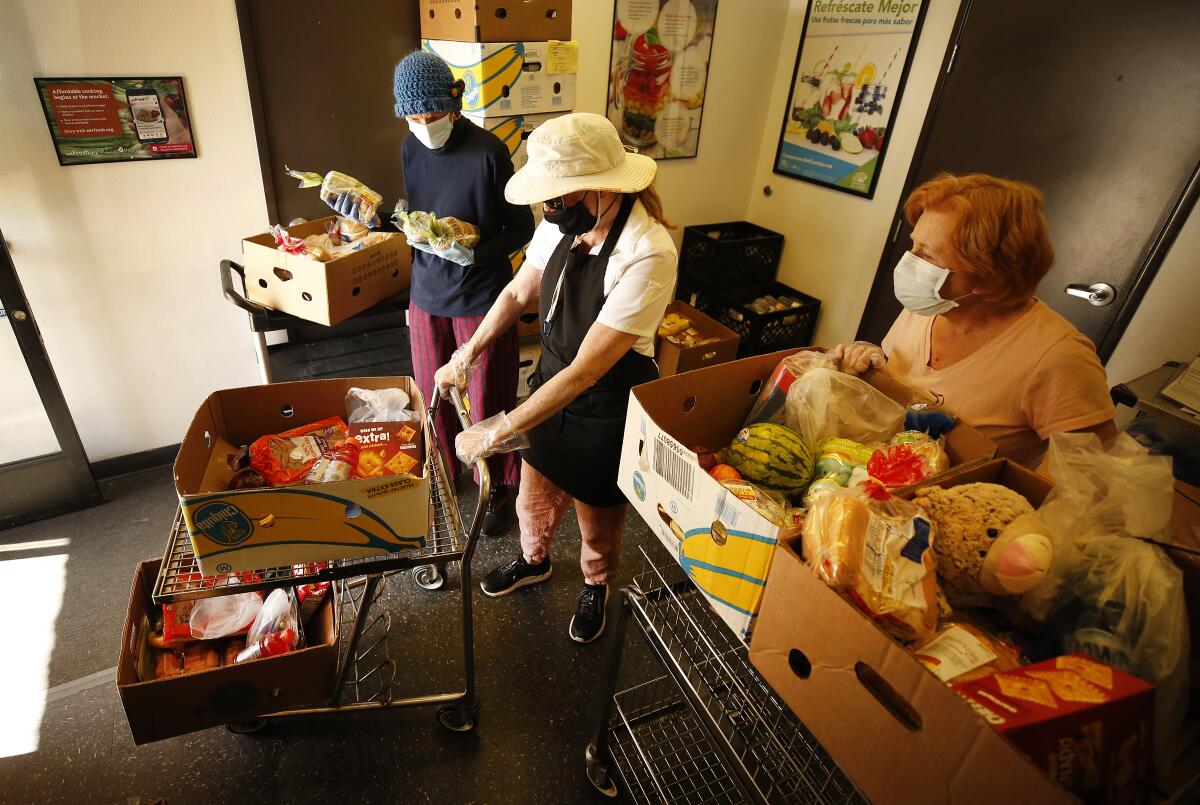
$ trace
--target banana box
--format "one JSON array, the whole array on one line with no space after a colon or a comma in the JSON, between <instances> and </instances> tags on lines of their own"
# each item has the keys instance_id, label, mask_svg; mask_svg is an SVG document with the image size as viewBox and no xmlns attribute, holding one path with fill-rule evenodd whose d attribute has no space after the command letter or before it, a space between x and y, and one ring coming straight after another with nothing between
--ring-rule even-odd
<instances>
[{"instance_id":1,"label":"banana box","mask_svg":"<svg viewBox=\"0 0 1200 805\"><path fill-rule=\"evenodd\" d=\"M463 114L478 118L489 118L550 113L563 113L573 110L576 97L576 76L578 64L578 48L575 42L514 42L478 43L423 39L421 48L440 57L449 65L454 76L464 81Z\"/></svg>"},{"instance_id":2,"label":"banana box","mask_svg":"<svg viewBox=\"0 0 1200 805\"><path fill-rule=\"evenodd\" d=\"M708 600L715 611L736 635L747 643L753 629L781 530L703 470L690 444L726 444L740 428L762 383L773 372L781 354L728 363L711 369L675 375L634 388L631 394L622 449L618 483L634 507ZM719 383L702 376L713 370L723 370Z\"/></svg>"},{"instance_id":3,"label":"banana box","mask_svg":"<svg viewBox=\"0 0 1200 805\"><path fill-rule=\"evenodd\" d=\"M410 396L410 407L421 414L420 426L426 446L432 444L423 399L412 378L397 376L304 381L222 390L211 394L196 412L174 464L174 478L183 516L202 574L210 575L338 559L357 558L425 548L430 520L430 457L436 451L427 449L425 462L407 474L289 487L229 490L235 469L230 459L260 436L282 432L333 416L346 417L345 398L350 387L371 389L400 388Z\"/></svg>"},{"instance_id":4,"label":"banana box","mask_svg":"<svg viewBox=\"0 0 1200 805\"><path fill-rule=\"evenodd\" d=\"M564 112L519 115L499 118L486 117L477 113L470 113L463 115L470 121L496 135L506 146L512 159L514 170L520 170L528 160L525 143L532 131L546 121L562 115ZM539 204L534 206L541 208Z\"/></svg>"}]
</instances>

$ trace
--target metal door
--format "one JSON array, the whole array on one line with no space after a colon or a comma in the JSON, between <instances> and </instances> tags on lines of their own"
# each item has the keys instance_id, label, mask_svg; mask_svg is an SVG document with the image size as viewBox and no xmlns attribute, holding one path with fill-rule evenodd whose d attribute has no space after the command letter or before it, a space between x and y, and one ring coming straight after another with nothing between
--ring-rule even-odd
<instances>
[{"instance_id":1,"label":"metal door","mask_svg":"<svg viewBox=\"0 0 1200 805\"><path fill-rule=\"evenodd\" d=\"M1057 260L1037 294L1094 341L1103 360L1110 355L1200 190L1200 62L1190 57L1200 33L1200 4L1187 0L1095 0L1084 5L1066 0L965 0L935 94L859 330L859 337L879 343L901 308L892 296L891 271L911 243L901 204L911 189L941 171L982 172L1029 181L1043 190Z\"/></svg>"},{"instance_id":2,"label":"metal door","mask_svg":"<svg viewBox=\"0 0 1200 805\"><path fill-rule=\"evenodd\" d=\"M37 325L19 282L7 245L0 232L0 374L3 378L3 390L0 394L0 528L97 504L101 497L62 392L46 354Z\"/></svg>"}]
</instances>

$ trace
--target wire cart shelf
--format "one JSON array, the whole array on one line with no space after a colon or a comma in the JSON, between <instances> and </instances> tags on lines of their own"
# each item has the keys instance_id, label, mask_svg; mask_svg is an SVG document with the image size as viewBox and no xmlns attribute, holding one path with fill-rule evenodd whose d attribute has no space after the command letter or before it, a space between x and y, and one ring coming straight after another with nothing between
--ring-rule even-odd
<instances>
[{"instance_id":1,"label":"wire cart shelf","mask_svg":"<svg viewBox=\"0 0 1200 805\"><path fill-rule=\"evenodd\" d=\"M594 737L586 752L589 778L597 788L613 797L617 792L617 781L637 803L860 803L866 801L832 759L750 664L746 647L722 623L664 546L653 537L639 549L643 567L623 591L608 649L607 676ZM638 674L622 660L631 619L655 668L650 680L624 684L624 677Z\"/></svg>"},{"instance_id":2,"label":"wire cart shelf","mask_svg":"<svg viewBox=\"0 0 1200 805\"><path fill-rule=\"evenodd\" d=\"M235 732L251 732L263 726L266 718L397 706L440 705L438 720L449 729L462 732L473 730L478 715L475 682L471 561L492 487L486 461L476 462L480 480L479 494L470 523L465 528L454 491L449 479L434 427L426 428L430 493L430 526L425 548L377 556L278 567L208 577L201 575L181 513L177 511L153 593L154 602L162 604L324 581L333 582L334 604L340 608L339 660L336 684L327 703L269 714L253 722L229 726ZM464 666L463 690L402 698L392 696L397 667L389 652L391 617L381 604L385 584L397 573L410 570L414 581L423 589L436 590L446 585L445 566L454 563L460 567ZM472 423L458 389L451 389L449 399L465 429ZM428 413L431 420L442 398L436 389Z\"/></svg>"}]
</instances>

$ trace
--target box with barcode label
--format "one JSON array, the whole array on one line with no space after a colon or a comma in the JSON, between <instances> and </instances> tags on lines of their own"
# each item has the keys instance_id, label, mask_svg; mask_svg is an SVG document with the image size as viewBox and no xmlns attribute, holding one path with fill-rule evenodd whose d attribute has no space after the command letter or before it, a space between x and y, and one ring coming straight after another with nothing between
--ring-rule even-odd
<instances>
[{"instance_id":1,"label":"box with barcode label","mask_svg":"<svg viewBox=\"0 0 1200 805\"><path fill-rule=\"evenodd\" d=\"M454 76L464 82L463 113L476 119L523 115L570 112L575 106L578 48L575 42L506 42L478 43L423 39L422 48L439 56L449 65Z\"/></svg>"}]
</instances>

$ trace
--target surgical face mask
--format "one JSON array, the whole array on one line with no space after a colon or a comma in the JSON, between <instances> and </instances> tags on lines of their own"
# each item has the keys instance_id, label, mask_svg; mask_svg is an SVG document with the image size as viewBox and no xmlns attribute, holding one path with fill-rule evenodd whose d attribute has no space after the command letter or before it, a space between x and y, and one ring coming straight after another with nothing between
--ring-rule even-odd
<instances>
[{"instance_id":1,"label":"surgical face mask","mask_svg":"<svg viewBox=\"0 0 1200 805\"><path fill-rule=\"evenodd\" d=\"M432 150L441 149L449 139L453 126L452 116L448 114L427 124L411 121L407 121L410 132L426 147Z\"/></svg>"},{"instance_id":2,"label":"surgical face mask","mask_svg":"<svg viewBox=\"0 0 1200 805\"><path fill-rule=\"evenodd\" d=\"M575 204L554 209L544 214L545 220L556 225L564 235L583 235L591 231L597 225L597 216L586 208L584 202L586 194Z\"/></svg>"},{"instance_id":3,"label":"surgical face mask","mask_svg":"<svg viewBox=\"0 0 1200 805\"><path fill-rule=\"evenodd\" d=\"M916 315L933 316L946 313L958 306L958 301L970 295L969 293L955 299L944 299L940 294L940 290L950 275L951 271L935 265L909 252L905 252L894 270L894 291L896 299L908 310Z\"/></svg>"}]
</instances>

